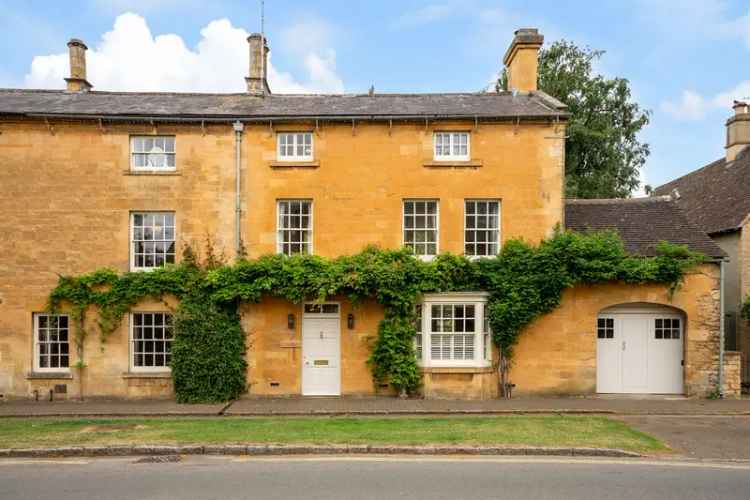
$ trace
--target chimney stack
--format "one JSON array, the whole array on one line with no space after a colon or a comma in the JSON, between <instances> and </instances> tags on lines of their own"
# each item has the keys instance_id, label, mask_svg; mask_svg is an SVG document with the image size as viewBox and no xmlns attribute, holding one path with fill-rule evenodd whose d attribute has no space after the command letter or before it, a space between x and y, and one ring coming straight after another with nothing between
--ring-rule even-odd
<instances>
[{"instance_id":1,"label":"chimney stack","mask_svg":"<svg viewBox=\"0 0 750 500\"><path fill-rule=\"evenodd\" d=\"M68 92L86 92L92 89L92 85L86 80L86 53L87 47L82 40L73 38L68 43L69 51L70 77L65 79Z\"/></svg>"},{"instance_id":2,"label":"chimney stack","mask_svg":"<svg viewBox=\"0 0 750 500\"><path fill-rule=\"evenodd\" d=\"M265 39L263 35L259 33L252 33L247 39L249 46L249 75L246 79L248 93L257 96L263 96L271 93L267 81L267 55L269 50Z\"/></svg>"},{"instance_id":3,"label":"chimney stack","mask_svg":"<svg viewBox=\"0 0 750 500\"><path fill-rule=\"evenodd\" d=\"M726 125L727 134L726 135L726 162L734 161L742 150L750 145L750 120L749 103L742 101L734 101L733 109L735 114L727 120Z\"/></svg>"},{"instance_id":4,"label":"chimney stack","mask_svg":"<svg viewBox=\"0 0 750 500\"><path fill-rule=\"evenodd\" d=\"M504 57L503 62L507 70L508 86L507 90L522 92L537 91L538 63L538 53L545 39L536 28L523 28L515 31L513 40Z\"/></svg>"}]
</instances>

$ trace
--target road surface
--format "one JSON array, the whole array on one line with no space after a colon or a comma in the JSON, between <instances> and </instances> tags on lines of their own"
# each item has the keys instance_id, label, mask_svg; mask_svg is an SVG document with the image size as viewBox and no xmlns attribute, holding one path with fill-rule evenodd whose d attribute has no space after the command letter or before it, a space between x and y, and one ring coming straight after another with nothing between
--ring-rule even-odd
<instances>
[{"instance_id":1,"label":"road surface","mask_svg":"<svg viewBox=\"0 0 750 500\"><path fill-rule=\"evenodd\" d=\"M609 499L748 499L750 489L750 463L715 463L654 461L600 460L536 458L421 457L318 457L264 458L195 456L176 463L135 463L135 459L0 460L0 500L27 499L82 500L92 498L113 500L126 499L302 499L306 500L369 499L584 499L588 500Z\"/></svg>"}]
</instances>

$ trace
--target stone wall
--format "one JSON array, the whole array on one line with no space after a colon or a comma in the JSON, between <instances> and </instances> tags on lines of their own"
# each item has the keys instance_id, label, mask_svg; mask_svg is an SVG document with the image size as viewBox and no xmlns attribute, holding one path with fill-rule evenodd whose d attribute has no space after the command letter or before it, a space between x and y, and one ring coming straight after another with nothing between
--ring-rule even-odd
<instances>
[{"instance_id":1,"label":"stone wall","mask_svg":"<svg viewBox=\"0 0 750 500\"><path fill-rule=\"evenodd\" d=\"M59 275L86 273L105 266L123 272L129 269L129 220L131 211L175 211L178 255L188 243L200 249L209 235L218 251L234 257L235 192L234 135L230 124L185 125L115 124L80 121L4 121L0 121L0 214L0 345L0 393L5 397L29 397L54 385L66 384L68 397L78 393L80 373L55 380L37 378L32 372L33 313L42 311ZM312 198L314 253L328 257L357 252L370 243L397 249L402 243L402 202L403 198L440 199L440 250L462 254L464 198L502 199L501 237L537 241L548 235L562 219L563 143L564 127L547 123L497 124L467 122L370 124L301 123L247 126L242 145L242 230L250 257L276 252L276 200L282 198ZM171 384L167 378L138 376L129 373L128 317L121 328L114 332L104 347L93 333L85 343L87 368L82 373L85 394L127 397L171 395ZM130 172L130 135L175 134L177 167L175 172L155 174ZM344 385L348 394L373 391L362 361L367 357L364 339L372 333L378 308L363 308L363 320L355 334L341 329L350 348L342 364L353 378ZM273 363L294 361L299 351L259 332L252 342L271 350L251 354L251 390L274 393L269 381L281 377ZM472 165L446 167L432 165L432 135L435 130L470 130ZM314 130L314 165L281 166L275 164L277 130ZM246 326L261 325L270 332L284 330L288 305L276 305L246 321ZM286 374L281 386L287 394L298 392L298 381Z\"/></svg>"},{"instance_id":2,"label":"stone wall","mask_svg":"<svg viewBox=\"0 0 750 500\"><path fill-rule=\"evenodd\" d=\"M737 351L728 351L724 353L723 394L724 398L733 399L740 398L742 393L741 389L741 353Z\"/></svg>"},{"instance_id":3,"label":"stone wall","mask_svg":"<svg viewBox=\"0 0 750 500\"><path fill-rule=\"evenodd\" d=\"M713 392L717 384L719 333L719 267L714 264L706 264L687 276L684 285L670 298L666 287L659 285L631 285L619 283L575 287L564 292L561 306L530 325L522 335L516 349L510 379L516 386L516 394L586 394L596 392L596 320L599 312L608 307L621 304L644 303L664 305L680 309L686 315L684 384L686 394L692 396L706 396Z\"/></svg>"}]
</instances>

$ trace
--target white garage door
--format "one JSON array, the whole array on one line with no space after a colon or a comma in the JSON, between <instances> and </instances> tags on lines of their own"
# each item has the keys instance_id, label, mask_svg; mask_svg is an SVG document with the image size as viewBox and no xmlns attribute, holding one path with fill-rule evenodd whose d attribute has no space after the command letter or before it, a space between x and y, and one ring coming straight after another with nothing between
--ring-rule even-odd
<instances>
[{"instance_id":1,"label":"white garage door","mask_svg":"<svg viewBox=\"0 0 750 500\"><path fill-rule=\"evenodd\" d=\"M641 308L620 310L613 310L600 314L597 321L597 393L664 394L683 394L683 319L680 314L667 309L650 310Z\"/></svg>"}]
</instances>

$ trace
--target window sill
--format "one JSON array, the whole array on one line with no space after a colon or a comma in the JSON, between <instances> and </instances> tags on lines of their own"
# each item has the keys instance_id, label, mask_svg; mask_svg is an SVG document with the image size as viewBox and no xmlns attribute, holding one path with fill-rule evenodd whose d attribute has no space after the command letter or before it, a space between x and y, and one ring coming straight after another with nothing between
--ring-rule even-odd
<instances>
[{"instance_id":1,"label":"window sill","mask_svg":"<svg viewBox=\"0 0 750 500\"><path fill-rule=\"evenodd\" d=\"M127 379L172 379L171 371L167 371L165 372L128 372L122 374L122 378Z\"/></svg>"},{"instance_id":2,"label":"window sill","mask_svg":"<svg viewBox=\"0 0 750 500\"><path fill-rule=\"evenodd\" d=\"M26 380L73 380L73 375L69 372L31 372L26 375Z\"/></svg>"},{"instance_id":3,"label":"window sill","mask_svg":"<svg viewBox=\"0 0 750 500\"><path fill-rule=\"evenodd\" d=\"M469 366L465 367L421 367L422 373L494 373L495 369L491 366L476 366L472 367Z\"/></svg>"},{"instance_id":4,"label":"window sill","mask_svg":"<svg viewBox=\"0 0 750 500\"><path fill-rule=\"evenodd\" d=\"M270 167L275 169L286 168L317 168L320 166L320 162L316 160L317 161L274 161L269 163Z\"/></svg>"},{"instance_id":5,"label":"window sill","mask_svg":"<svg viewBox=\"0 0 750 500\"><path fill-rule=\"evenodd\" d=\"M173 170L125 170L122 175L131 176L181 176L183 173Z\"/></svg>"},{"instance_id":6,"label":"window sill","mask_svg":"<svg viewBox=\"0 0 750 500\"><path fill-rule=\"evenodd\" d=\"M479 168L483 166L483 162L478 160L440 160L438 161L434 160L429 161L424 161L422 166L429 168Z\"/></svg>"}]
</instances>

